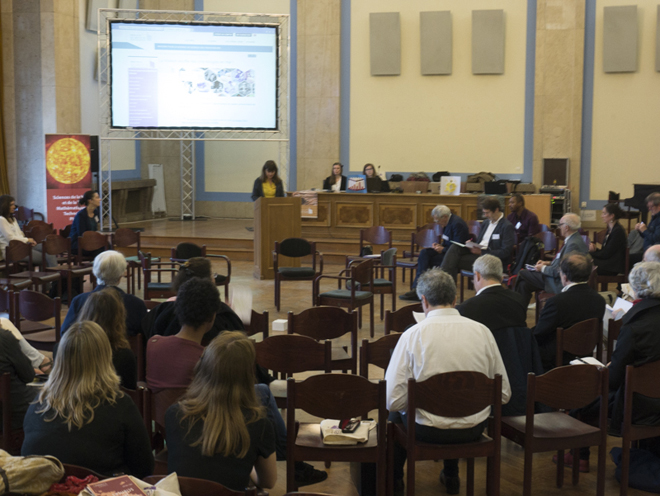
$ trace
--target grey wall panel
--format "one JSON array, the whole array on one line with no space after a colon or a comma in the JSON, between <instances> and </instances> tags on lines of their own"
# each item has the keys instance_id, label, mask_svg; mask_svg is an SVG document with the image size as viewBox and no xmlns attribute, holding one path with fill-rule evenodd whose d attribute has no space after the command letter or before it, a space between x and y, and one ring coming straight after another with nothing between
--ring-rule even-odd
<instances>
[{"instance_id":1,"label":"grey wall panel","mask_svg":"<svg viewBox=\"0 0 660 496\"><path fill-rule=\"evenodd\" d=\"M400 75L401 71L401 39L400 16L398 12L391 13L370 13L370 64L372 76Z\"/></svg>"},{"instance_id":2,"label":"grey wall panel","mask_svg":"<svg viewBox=\"0 0 660 496\"><path fill-rule=\"evenodd\" d=\"M657 9L657 13L656 36L656 54L655 65L656 71L660 72L660 5L658 5Z\"/></svg>"},{"instance_id":3,"label":"grey wall panel","mask_svg":"<svg viewBox=\"0 0 660 496\"><path fill-rule=\"evenodd\" d=\"M452 72L452 20L450 11L434 11L432 12L420 12L421 75L450 75Z\"/></svg>"},{"instance_id":4,"label":"grey wall panel","mask_svg":"<svg viewBox=\"0 0 660 496\"><path fill-rule=\"evenodd\" d=\"M638 68L638 14L636 5L626 6L604 7L603 28L603 69L605 73L637 72Z\"/></svg>"},{"instance_id":5,"label":"grey wall panel","mask_svg":"<svg viewBox=\"0 0 660 496\"><path fill-rule=\"evenodd\" d=\"M505 19L503 10L499 9L497 10L474 10L472 13L472 70L473 74L504 74L505 48Z\"/></svg>"}]
</instances>

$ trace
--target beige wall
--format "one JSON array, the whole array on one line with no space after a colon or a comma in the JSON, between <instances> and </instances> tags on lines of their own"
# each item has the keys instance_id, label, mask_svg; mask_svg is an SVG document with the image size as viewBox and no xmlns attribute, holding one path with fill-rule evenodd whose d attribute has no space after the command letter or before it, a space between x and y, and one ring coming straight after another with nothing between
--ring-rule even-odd
<instances>
[{"instance_id":1,"label":"beige wall","mask_svg":"<svg viewBox=\"0 0 660 496\"><path fill-rule=\"evenodd\" d=\"M351 170L361 170L365 163L372 162L387 171L434 171L471 172L487 169L496 173L522 173L524 142L525 63L527 22L526 3L519 0L473 0L467 3L448 0L359 0L351 3L351 93L350 156ZM471 75L471 56L472 10L503 9L505 13L505 71L503 75ZM451 76L422 76L420 72L419 11L451 10L453 33L453 71ZM370 77L369 52L369 12L401 12L402 67L401 76Z\"/></svg>"},{"instance_id":2,"label":"beige wall","mask_svg":"<svg viewBox=\"0 0 660 496\"><path fill-rule=\"evenodd\" d=\"M655 71L655 43L658 0L597 0L594 76L593 123L590 194L592 199L606 199L609 190L620 192L622 199L633 195L633 183L660 183L660 73ZM607 74L603 72L603 7L637 5L639 18L639 69L636 73Z\"/></svg>"}]
</instances>

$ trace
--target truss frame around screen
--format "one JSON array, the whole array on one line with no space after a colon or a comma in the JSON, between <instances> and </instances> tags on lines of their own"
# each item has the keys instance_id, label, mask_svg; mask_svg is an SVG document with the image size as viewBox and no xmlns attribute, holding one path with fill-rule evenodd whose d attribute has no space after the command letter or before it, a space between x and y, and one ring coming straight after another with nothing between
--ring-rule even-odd
<instances>
[{"instance_id":1,"label":"truss frame around screen","mask_svg":"<svg viewBox=\"0 0 660 496\"><path fill-rule=\"evenodd\" d=\"M195 141L263 141L279 143L279 172L285 183L289 185L290 95L290 19L288 14L255 14L156 10L99 9L97 39L97 75L99 91L99 134L100 154L99 187L103 200L101 210L102 225L107 220L107 228L111 230L111 160L110 145L112 141L172 141L189 142L181 145L181 218L194 216L195 194L195 163L193 154L183 152L193 146ZM112 20L142 21L158 23L167 22L205 24L228 24L278 27L277 86L277 130L249 129L224 130L214 129L120 129L111 127L111 99L109 50L110 46L109 25Z\"/></svg>"}]
</instances>

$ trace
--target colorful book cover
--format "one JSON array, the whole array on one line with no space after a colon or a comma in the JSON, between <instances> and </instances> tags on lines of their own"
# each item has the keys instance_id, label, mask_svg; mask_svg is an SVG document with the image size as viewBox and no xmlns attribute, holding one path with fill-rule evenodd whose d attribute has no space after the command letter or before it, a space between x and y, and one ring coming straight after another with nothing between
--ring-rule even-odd
<instances>
[{"instance_id":1,"label":"colorful book cover","mask_svg":"<svg viewBox=\"0 0 660 496\"><path fill-rule=\"evenodd\" d=\"M95 496L146 496L146 493L133 482L129 476L125 475L122 476L97 482L87 486L87 490Z\"/></svg>"}]
</instances>

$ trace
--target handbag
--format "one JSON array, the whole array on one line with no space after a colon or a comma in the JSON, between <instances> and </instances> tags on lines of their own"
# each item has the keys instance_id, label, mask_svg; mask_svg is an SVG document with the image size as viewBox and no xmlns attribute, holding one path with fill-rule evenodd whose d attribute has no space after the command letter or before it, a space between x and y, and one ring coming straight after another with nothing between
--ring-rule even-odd
<instances>
[{"instance_id":1,"label":"handbag","mask_svg":"<svg viewBox=\"0 0 660 496\"><path fill-rule=\"evenodd\" d=\"M65 472L62 463L56 458L52 456L40 456L36 455L24 456L13 456L0 449L0 494L10 493L31 494L38 495L48 491L52 484L61 480Z\"/></svg>"}]
</instances>

